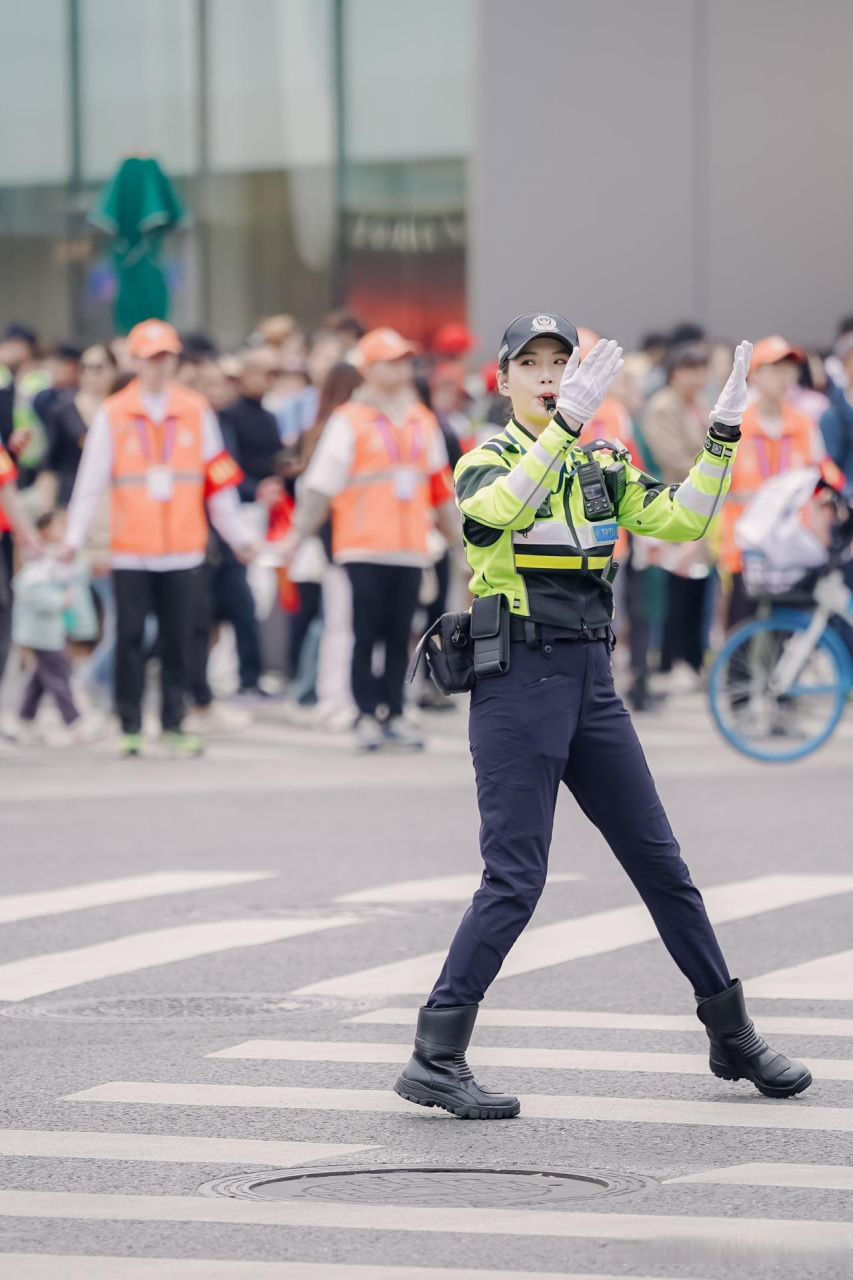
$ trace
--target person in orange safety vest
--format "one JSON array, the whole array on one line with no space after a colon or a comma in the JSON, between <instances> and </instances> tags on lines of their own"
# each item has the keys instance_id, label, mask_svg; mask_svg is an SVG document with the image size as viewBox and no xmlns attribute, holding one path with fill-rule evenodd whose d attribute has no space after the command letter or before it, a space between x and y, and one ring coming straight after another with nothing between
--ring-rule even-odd
<instances>
[{"instance_id":1,"label":"person in orange safety vest","mask_svg":"<svg viewBox=\"0 0 853 1280\"><path fill-rule=\"evenodd\" d=\"M445 445L435 416L419 402L414 386L412 358L415 348L395 331L384 328L365 334L356 347L357 363L364 381L351 400L335 412L326 426L303 482L286 554L292 555L299 543L321 526L331 507L334 560L346 568L352 586L354 645L351 671L353 696L358 708L357 743L364 751L387 745L415 748L423 746L419 733L403 719L403 687L411 628L423 572L435 559L429 545L429 532L435 523L451 546L460 544L451 477ZM373 674L373 650L380 641L385 647L384 672L378 677Z\"/></svg>"},{"instance_id":2,"label":"person in orange safety vest","mask_svg":"<svg viewBox=\"0 0 853 1280\"><path fill-rule=\"evenodd\" d=\"M733 575L726 623L731 627L755 614L755 604L747 594L743 583L741 553L735 538L734 527L750 500L765 481L787 470L819 463L826 454L819 431L811 418L788 402L788 396L795 385L804 353L781 336L773 335L755 343L750 369L750 383L756 395L744 413L741 426L741 439L728 498L722 512L722 566Z\"/></svg>"},{"instance_id":3,"label":"person in orange safety vest","mask_svg":"<svg viewBox=\"0 0 853 1280\"><path fill-rule=\"evenodd\" d=\"M173 380L181 345L174 328L161 320L148 320L132 328L127 342L138 373L126 388L104 401L88 433L69 508L65 552L69 560L80 550L101 495L109 489L111 509L111 562L117 614L115 701L122 728L121 754L140 755L145 661L143 647L144 624L148 613L157 615L162 689L162 726L166 741L177 756L199 755L201 739L183 732L185 660L192 609L196 601L209 536L205 507L215 528L243 560L253 557L252 536L245 526L235 488L243 475L225 449L217 420L204 398Z\"/></svg>"}]
</instances>

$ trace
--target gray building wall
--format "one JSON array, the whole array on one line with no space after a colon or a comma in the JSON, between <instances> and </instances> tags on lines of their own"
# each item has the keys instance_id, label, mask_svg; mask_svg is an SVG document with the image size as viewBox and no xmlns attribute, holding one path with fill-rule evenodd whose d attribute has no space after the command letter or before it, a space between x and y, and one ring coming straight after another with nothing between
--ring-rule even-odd
<instances>
[{"instance_id":1,"label":"gray building wall","mask_svg":"<svg viewBox=\"0 0 853 1280\"><path fill-rule=\"evenodd\" d=\"M472 324L490 353L507 321L520 311L557 309L576 321L632 344L645 330L696 317L716 336L754 339L777 330L804 343L828 343L840 313L853 311L853 167L850 156L850 52L853 47L853 4L844 0L617 0L477 0L474 139L470 175L469 295Z\"/></svg>"}]
</instances>

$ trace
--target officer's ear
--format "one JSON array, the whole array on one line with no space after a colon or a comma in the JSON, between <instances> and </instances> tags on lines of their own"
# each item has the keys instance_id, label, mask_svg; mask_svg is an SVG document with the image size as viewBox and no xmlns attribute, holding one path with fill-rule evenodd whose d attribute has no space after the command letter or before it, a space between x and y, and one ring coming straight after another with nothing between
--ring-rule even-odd
<instances>
[{"instance_id":1,"label":"officer's ear","mask_svg":"<svg viewBox=\"0 0 853 1280\"><path fill-rule=\"evenodd\" d=\"M510 393L508 385L508 375L509 363L499 368L497 374L497 390L501 396L509 397Z\"/></svg>"}]
</instances>

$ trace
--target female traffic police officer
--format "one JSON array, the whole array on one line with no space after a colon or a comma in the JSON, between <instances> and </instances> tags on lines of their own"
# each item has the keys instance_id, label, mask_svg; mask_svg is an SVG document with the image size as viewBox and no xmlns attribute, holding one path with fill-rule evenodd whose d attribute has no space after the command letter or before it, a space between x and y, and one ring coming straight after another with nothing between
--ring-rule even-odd
<instances>
[{"instance_id":1,"label":"female traffic police officer","mask_svg":"<svg viewBox=\"0 0 853 1280\"><path fill-rule=\"evenodd\" d=\"M481 999L532 913L544 886L558 784L563 781L608 843L637 887L670 954L695 989L698 1016L710 1037L710 1070L724 1079L748 1078L767 1096L788 1097L807 1088L812 1078L805 1065L775 1052L758 1036L746 1012L740 980L732 981L699 892L693 884L655 788L630 718L615 692L610 664L612 553L620 525L634 533L678 542L705 536L729 487L746 392L751 343L739 344L731 375L713 412L703 451L681 485L663 486L629 464L624 449L576 444L582 426L598 409L623 362L616 342L601 340L580 363L576 328L560 315L519 316L506 330L499 353L499 390L512 401L513 416L505 430L461 459L454 475L475 599L471 628L477 634L477 611L505 620L503 673L477 680L471 697L470 740L478 787L484 879L457 931L440 976L419 1016L413 1055L395 1085L396 1093L417 1104L441 1107L461 1117L487 1119L518 1115L519 1099L479 1087L464 1059Z\"/></svg>"}]
</instances>

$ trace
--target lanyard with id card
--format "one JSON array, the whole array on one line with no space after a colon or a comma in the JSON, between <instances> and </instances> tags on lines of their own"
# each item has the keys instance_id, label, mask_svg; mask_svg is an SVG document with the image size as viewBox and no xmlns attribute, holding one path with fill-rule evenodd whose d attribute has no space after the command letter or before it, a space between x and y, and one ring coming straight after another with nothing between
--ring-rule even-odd
<instances>
[{"instance_id":1,"label":"lanyard with id card","mask_svg":"<svg viewBox=\"0 0 853 1280\"><path fill-rule=\"evenodd\" d=\"M148 496L152 501L169 502L174 494L174 475L168 463L174 448L176 421L173 417L166 419L160 463L153 462L153 451L145 420L140 418L136 422L142 452L146 460L146 485Z\"/></svg>"},{"instance_id":2,"label":"lanyard with id card","mask_svg":"<svg viewBox=\"0 0 853 1280\"><path fill-rule=\"evenodd\" d=\"M424 478L419 463L423 453L423 447L421 431L418 423L413 423L410 455L404 462L398 436L390 421L384 415L380 415L375 421L393 465L392 480L392 487L395 498L400 501L407 502L413 501Z\"/></svg>"}]
</instances>

